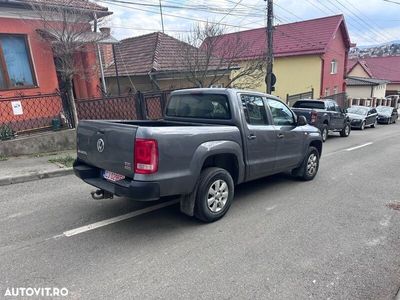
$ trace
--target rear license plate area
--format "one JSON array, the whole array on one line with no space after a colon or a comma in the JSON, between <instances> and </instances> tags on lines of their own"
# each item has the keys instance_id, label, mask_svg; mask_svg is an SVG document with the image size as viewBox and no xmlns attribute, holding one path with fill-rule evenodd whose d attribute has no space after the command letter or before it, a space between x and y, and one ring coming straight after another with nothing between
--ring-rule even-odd
<instances>
[{"instance_id":1,"label":"rear license plate area","mask_svg":"<svg viewBox=\"0 0 400 300\"><path fill-rule=\"evenodd\" d=\"M109 181L116 182L125 179L125 176L117 173L106 170L105 169L102 173L102 177L107 180Z\"/></svg>"}]
</instances>

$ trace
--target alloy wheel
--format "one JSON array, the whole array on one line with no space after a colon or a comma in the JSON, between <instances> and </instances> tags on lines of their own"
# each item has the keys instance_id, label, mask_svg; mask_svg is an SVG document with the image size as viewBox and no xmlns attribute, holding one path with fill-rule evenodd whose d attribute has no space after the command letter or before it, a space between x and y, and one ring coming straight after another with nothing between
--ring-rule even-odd
<instances>
[{"instance_id":1,"label":"alloy wheel","mask_svg":"<svg viewBox=\"0 0 400 300\"><path fill-rule=\"evenodd\" d=\"M307 161L307 173L311 176L312 176L316 173L318 165L318 161L317 156L315 153L311 153Z\"/></svg>"},{"instance_id":2,"label":"alloy wheel","mask_svg":"<svg viewBox=\"0 0 400 300\"><path fill-rule=\"evenodd\" d=\"M211 185L208 192L207 201L207 206L210 211L214 213L217 213L221 211L225 206L228 199L229 194L229 190L228 185L224 180L220 179L219 179L214 182Z\"/></svg>"}]
</instances>

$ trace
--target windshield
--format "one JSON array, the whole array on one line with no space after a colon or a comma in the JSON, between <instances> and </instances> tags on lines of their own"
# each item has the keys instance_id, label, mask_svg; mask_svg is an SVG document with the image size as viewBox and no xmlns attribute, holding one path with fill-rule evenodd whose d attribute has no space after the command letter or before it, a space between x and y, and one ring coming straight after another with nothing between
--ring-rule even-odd
<instances>
[{"instance_id":1,"label":"windshield","mask_svg":"<svg viewBox=\"0 0 400 300\"><path fill-rule=\"evenodd\" d=\"M390 107L383 106L379 106L377 107L376 108L376 109L378 113L391 114L392 112L392 108Z\"/></svg>"},{"instance_id":2,"label":"windshield","mask_svg":"<svg viewBox=\"0 0 400 300\"><path fill-rule=\"evenodd\" d=\"M196 118L209 119L231 119L231 114L228 99L226 95L218 94L186 94L182 95L173 95L170 100L168 106L166 113L166 116L173 117Z\"/></svg>"},{"instance_id":3,"label":"windshield","mask_svg":"<svg viewBox=\"0 0 400 300\"><path fill-rule=\"evenodd\" d=\"M348 113L356 114L361 115L367 115L367 114L369 110L368 108L360 107L351 107L347 109Z\"/></svg>"},{"instance_id":4,"label":"windshield","mask_svg":"<svg viewBox=\"0 0 400 300\"><path fill-rule=\"evenodd\" d=\"M320 101L298 101L294 103L293 107L296 108L301 108L318 109L324 109L325 107L325 106L324 102Z\"/></svg>"}]
</instances>

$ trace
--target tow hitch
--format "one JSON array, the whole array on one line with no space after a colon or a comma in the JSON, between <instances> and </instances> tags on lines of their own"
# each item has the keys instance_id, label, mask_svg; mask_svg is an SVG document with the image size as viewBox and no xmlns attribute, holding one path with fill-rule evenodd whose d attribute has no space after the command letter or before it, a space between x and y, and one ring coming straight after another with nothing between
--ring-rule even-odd
<instances>
[{"instance_id":1,"label":"tow hitch","mask_svg":"<svg viewBox=\"0 0 400 300\"><path fill-rule=\"evenodd\" d=\"M91 195L94 200L111 199L112 199L114 195L111 193L107 191L101 189L97 189L99 190L93 191L92 190Z\"/></svg>"}]
</instances>

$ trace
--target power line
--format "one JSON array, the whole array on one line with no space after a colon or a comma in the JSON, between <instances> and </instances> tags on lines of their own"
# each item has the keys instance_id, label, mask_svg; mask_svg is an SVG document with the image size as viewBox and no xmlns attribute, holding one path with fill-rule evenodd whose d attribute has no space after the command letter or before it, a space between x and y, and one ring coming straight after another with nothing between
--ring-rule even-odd
<instances>
[{"instance_id":1,"label":"power line","mask_svg":"<svg viewBox=\"0 0 400 300\"><path fill-rule=\"evenodd\" d=\"M159 12L137 8L125 5L115 3L115 0L99 0L99 2L101 2L111 4L122 7L127 8L134 10L152 13L154 14L158 14ZM206 23L217 24L217 22L215 22L207 20L200 19L187 17L182 16L168 13L164 13L163 15L165 16L169 16L177 18L185 19L193 21L201 22ZM239 26L225 23L218 23L225 26L229 27L238 28L243 28L243 26ZM248 27L247 27L249 29L253 29Z\"/></svg>"},{"instance_id":2,"label":"power line","mask_svg":"<svg viewBox=\"0 0 400 300\"><path fill-rule=\"evenodd\" d=\"M337 3L345 9L356 18L366 25L371 31L376 33L376 34L385 36L388 39L393 39L391 38L383 32L381 32L378 30L377 30L363 19L361 18L350 9L338 0L335 0ZM357 23L360 24L361 26L361 23Z\"/></svg>"}]
</instances>

